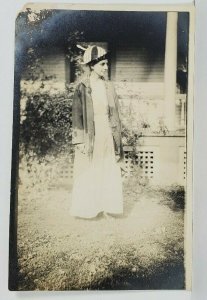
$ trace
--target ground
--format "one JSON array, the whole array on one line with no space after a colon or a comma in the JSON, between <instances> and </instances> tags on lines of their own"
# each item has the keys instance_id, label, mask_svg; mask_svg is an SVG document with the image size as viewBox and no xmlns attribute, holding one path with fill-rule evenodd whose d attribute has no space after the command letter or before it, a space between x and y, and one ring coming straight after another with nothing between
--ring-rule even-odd
<instances>
[{"instance_id":1,"label":"ground","mask_svg":"<svg viewBox=\"0 0 207 300\"><path fill-rule=\"evenodd\" d=\"M106 217L101 216L92 220L86 220L74 218L69 215L71 188L64 185L58 188L47 189L42 187L26 189L20 184L19 192L18 221L18 252L19 274L19 290L57 290L102 289L184 289L184 281L183 251L184 211L183 205L184 193L182 188L172 187L163 189L156 187L152 187L148 184L134 184L133 180L128 179L123 183L124 197L124 215L116 218L112 216Z\"/></svg>"}]
</instances>

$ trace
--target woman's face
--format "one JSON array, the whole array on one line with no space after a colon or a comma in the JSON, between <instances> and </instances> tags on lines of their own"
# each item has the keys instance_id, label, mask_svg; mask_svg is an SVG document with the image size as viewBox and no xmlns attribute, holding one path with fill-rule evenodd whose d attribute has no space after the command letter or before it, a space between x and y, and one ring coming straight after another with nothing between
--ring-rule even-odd
<instances>
[{"instance_id":1,"label":"woman's face","mask_svg":"<svg viewBox=\"0 0 207 300\"><path fill-rule=\"evenodd\" d=\"M97 63L93 66L91 67L92 71L98 75L100 77L105 77L107 73L108 69L108 60L106 59L104 60L102 60Z\"/></svg>"}]
</instances>

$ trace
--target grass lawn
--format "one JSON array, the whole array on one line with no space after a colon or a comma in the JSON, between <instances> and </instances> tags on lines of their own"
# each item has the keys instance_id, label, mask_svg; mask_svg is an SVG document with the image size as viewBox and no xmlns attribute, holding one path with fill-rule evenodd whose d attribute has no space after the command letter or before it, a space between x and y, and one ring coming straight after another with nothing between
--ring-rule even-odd
<instances>
[{"instance_id":1,"label":"grass lawn","mask_svg":"<svg viewBox=\"0 0 207 300\"><path fill-rule=\"evenodd\" d=\"M178 187L160 188L137 184L132 179L125 182L123 186L124 196L124 215L118 218L101 216L92 220L77 219L70 216L69 212L71 189L64 185L57 189L48 189L36 186L27 190L21 184L19 190L18 221L18 253L19 275L19 290L66 290L99 289L184 289L184 251L183 247L184 217L184 190Z\"/></svg>"}]
</instances>

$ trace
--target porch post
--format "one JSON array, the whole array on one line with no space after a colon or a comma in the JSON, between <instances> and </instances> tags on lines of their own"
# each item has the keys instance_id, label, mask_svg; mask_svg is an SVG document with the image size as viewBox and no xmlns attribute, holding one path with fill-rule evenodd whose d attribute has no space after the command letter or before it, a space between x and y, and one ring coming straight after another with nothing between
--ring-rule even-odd
<instances>
[{"instance_id":1,"label":"porch post","mask_svg":"<svg viewBox=\"0 0 207 300\"><path fill-rule=\"evenodd\" d=\"M166 125L169 131L175 130L175 108L176 86L176 82L177 60L177 30L178 12L168 12L167 15L166 36L165 57L164 83L165 89L165 119Z\"/></svg>"}]
</instances>

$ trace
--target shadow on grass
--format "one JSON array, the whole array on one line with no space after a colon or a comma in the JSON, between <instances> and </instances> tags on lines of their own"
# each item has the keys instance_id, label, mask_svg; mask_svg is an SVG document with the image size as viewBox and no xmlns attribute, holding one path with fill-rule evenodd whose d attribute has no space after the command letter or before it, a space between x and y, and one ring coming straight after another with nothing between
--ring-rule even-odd
<instances>
[{"instance_id":1,"label":"shadow on grass","mask_svg":"<svg viewBox=\"0 0 207 300\"><path fill-rule=\"evenodd\" d=\"M166 189L161 189L160 191L162 194L163 195L161 199L160 200L160 204L162 204L166 205L171 209L174 211L184 210L185 206L185 190L183 186L175 185L173 185L169 187L164 188Z\"/></svg>"},{"instance_id":2,"label":"shadow on grass","mask_svg":"<svg viewBox=\"0 0 207 300\"><path fill-rule=\"evenodd\" d=\"M156 290L160 289L173 290L177 290L185 289L184 263L182 261L178 262L168 261L158 266L155 266L154 269L149 272L146 270L139 269L137 272L132 272L125 268L120 268L114 271L113 276L106 278L101 282L97 282L86 288L93 290Z\"/></svg>"}]
</instances>

